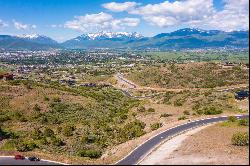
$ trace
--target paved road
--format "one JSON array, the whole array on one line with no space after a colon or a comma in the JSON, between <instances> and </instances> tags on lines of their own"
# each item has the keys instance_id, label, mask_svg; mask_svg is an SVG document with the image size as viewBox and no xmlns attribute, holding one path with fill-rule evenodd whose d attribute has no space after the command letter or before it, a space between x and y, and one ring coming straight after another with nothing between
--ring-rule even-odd
<instances>
[{"instance_id":1,"label":"paved road","mask_svg":"<svg viewBox=\"0 0 250 166\"><path fill-rule=\"evenodd\" d=\"M190 129L207 124L216 122L225 121L227 120L227 117L225 115L224 117L220 117L205 119L191 122L172 128L165 131L153 137L142 144L133 151L127 156L123 159L118 162L117 165L133 165L137 164L140 160L148 154L148 152L158 145L163 141L170 137L189 129ZM237 115L239 116L235 116L240 119L245 118L249 118L249 115Z\"/></svg>"},{"instance_id":2,"label":"paved road","mask_svg":"<svg viewBox=\"0 0 250 166\"><path fill-rule=\"evenodd\" d=\"M50 161L40 160L42 161L29 161L27 158L23 160L16 160L15 161L14 156L9 157L11 156L3 157L5 156L0 156L0 165L61 165L61 164Z\"/></svg>"}]
</instances>

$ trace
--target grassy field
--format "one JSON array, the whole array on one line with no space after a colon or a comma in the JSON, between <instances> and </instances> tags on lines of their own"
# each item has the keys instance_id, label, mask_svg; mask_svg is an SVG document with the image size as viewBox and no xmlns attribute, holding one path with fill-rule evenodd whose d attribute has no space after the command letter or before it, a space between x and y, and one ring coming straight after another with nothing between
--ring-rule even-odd
<instances>
[{"instance_id":1,"label":"grassy field","mask_svg":"<svg viewBox=\"0 0 250 166\"><path fill-rule=\"evenodd\" d=\"M198 53L192 52L150 52L144 53L141 55L149 57L155 60L162 61L176 61L180 62L191 61L201 62L208 61L228 61L238 63L248 63L249 59L249 53L247 52L224 52L219 53L215 52L211 52L207 51L209 52Z\"/></svg>"}]
</instances>

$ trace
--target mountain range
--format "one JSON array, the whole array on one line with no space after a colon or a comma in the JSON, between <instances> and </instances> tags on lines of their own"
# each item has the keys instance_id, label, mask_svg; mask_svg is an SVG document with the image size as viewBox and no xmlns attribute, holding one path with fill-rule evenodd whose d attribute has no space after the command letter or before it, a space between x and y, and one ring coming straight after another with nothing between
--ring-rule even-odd
<instances>
[{"instance_id":1,"label":"mountain range","mask_svg":"<svg viewBox=\"0 0 250 166\"><path fill-rule=\"evenodd\" d=\"M75 38L66 41L62 43L59 43L52 39L48 37L41 35L24 35L18 36L4 35L0 35L0 48L5 49L24 49L35 50L56 48L75 49L100 48L121 48L144 49L148 48L163 49L185 49L208 48L228 47L241 48L249 48L249 31L237 31L227 32L216 30L203 30L199 29L185 28L169 33L162 33L157 35L153 37L145 37L135 32L134 33L124 32L108 32L92 33L84 34Z\"/></svg>"}]
</instances>

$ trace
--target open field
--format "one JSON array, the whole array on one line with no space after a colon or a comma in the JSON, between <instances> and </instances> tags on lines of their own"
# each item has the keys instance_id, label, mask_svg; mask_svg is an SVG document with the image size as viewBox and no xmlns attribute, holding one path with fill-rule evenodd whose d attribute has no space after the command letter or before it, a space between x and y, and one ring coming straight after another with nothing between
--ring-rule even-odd
<instances>
[{"instance_id":1,"label":"open field","mask_svg":"<svg viewBox=\"0 0 250 166\"><path fill-rule=\"evenodd\" d=\"M163 61L168 62L172 61L181 62L186 62L191 61L200 62L204 61L211 62L217 62L223 60L237 63L241 62L242 63L248 63L249 59L249 55L248 51L236 52L235 51L229 52L220 52L220 53L213 51L209 51L185 52L171 51L167 52L161 51L163 52L158 51L160 52L149 52L143 53L143 56L150 57L153 59L155 59L157 61Z\"/></svg>"}]
</instances>

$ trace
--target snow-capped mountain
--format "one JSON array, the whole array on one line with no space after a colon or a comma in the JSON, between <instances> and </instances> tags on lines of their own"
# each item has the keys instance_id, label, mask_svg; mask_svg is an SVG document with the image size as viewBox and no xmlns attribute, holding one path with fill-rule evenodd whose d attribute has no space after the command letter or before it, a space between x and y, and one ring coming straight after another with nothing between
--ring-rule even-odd
<instances>
[{"instance_id":1,"label":"snow-capped mountain","mask_svg":"<svg viewBox=\"0 0 250 166\"><path fill-rule=\"evenodd\" d=\"M43 36L38 34L23 34L21 35L16 35L16 37L20 38L29 39L33 39L41 37L45 37L47 36Z\"/></svg>"},{"instance_id":2,"label":"snow-capped mountain","mask_svg":"<svg viewBox=\"0 0 250 166\"><path fill-rule=\"evenodd\" d=\"M75 38L75 40L81 40L79 39L86 40L97 40L114 39L138 39L143 37L142 35L135 32L131 33L132 32L101 32L97 33L92 33L84 34Z\"/></svg>"},{"instance_id":3,"label":"snow-capped mountain","mask_svg":"<svg viewBox=\"0 0 250 166\"><path fill-rule=\"evenodd\" d=\"M37 34L24 34L22 35L18 35L14 37L16 37L24 40L28 40L34 42L42 44L56 44L58 43L54 40L46 36Z\"/></svg>"},{"instance_id":4,"label":"snow-capped mountain","mask_svg":"<svg viewBox=\"0 0 250 166\"><path fill-rule=\"evenodd\" d=\"M60 45L54 40L46 36L41 35L37 34L25 34L23 35L15 35L17 36L9 35L0 35L0 48L13 49L43 49L56 48L60 48Z\"/></svg>"},{"instance_id":5,"label":"snow-capped mountain","mask_svg":"<svg viewBox=\"0 0 250 166\"><path fill-rule=\"evenodd\" d=\"M185 29L181 29L170 33L162 33L155 36L153 37L155 38L159 38L167 36L171 37L172 36L187 36L194 35L209 36L216 35L220 33L223 33L223 31L215 30L204 30L196 28L183 28Z\"/></svg>"},{"instance_id":6,"label":"snow-capped mountain","mask_svg":"<svg viewBox=\"0 0 250 166\"><path fill-rule=\"evenodd\" d=\"M142 35L135 32L100 32L98 33L92 33L84 34L82 35L67 41L63 43L63 46L71 48L109 48L126 47L127 43L132 41L136 41L144 37Z\"/></svg>"}]
</instances>

